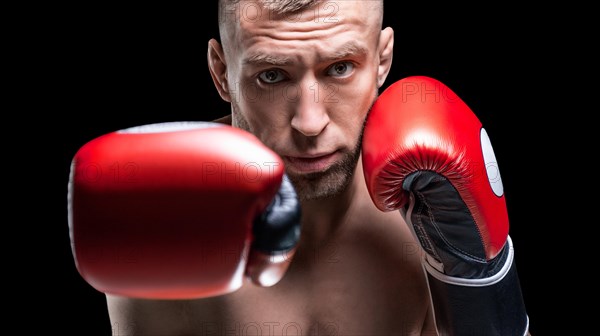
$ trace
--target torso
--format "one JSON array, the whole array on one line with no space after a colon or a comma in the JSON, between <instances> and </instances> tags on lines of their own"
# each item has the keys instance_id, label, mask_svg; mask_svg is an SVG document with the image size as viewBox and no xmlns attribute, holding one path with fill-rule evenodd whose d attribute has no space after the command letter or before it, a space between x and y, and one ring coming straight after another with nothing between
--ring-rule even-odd
<instances>
[{"instance_id":1,"label":"torso","mask_svg":"<svg viewBox=\"0 0 600 336\"><path fill-rule=\"evenodd\" d=\"M107 295L108 308L114 336L137 335L203 335L226 335L235 336L258 335L272 336L279 335L436 335L426 280L421 264L422 251L398 211L381 213L373 204L366 189L360 163L354 181L357 188L347 209L342 209L336 222L328 226L335 229L316 239L307 236L303 230L297 251L284 277L273 287L261 288L248 281L238 290L226 295L196 300L163 301L122 298ZM302 223L306 226L315 223Z\"/></svg>"},{"instance_id":2,"label":"torso","mask_svg":"<svg viewBox=\"0 0 600 336\"><path fill-rule=\"evenodd\" d=\"M355 214L341 224L329 242L311 246L301 243L288 271L283 279L273 287L261 288L247 282L236 292L226 295L207 299L183 301L163 301L128 299L108 297L110 315L115 335L348 335L434 335L429 308L429 299L425 279L420 262L420 252L409 231L398 212L383 213L370 209L354 209Z\"/></svg>"}]
</instances>

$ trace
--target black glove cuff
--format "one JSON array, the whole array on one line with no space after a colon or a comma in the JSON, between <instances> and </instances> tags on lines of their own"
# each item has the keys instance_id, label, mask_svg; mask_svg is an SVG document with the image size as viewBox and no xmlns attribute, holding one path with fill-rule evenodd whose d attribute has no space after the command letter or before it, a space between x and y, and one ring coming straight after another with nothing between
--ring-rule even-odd
<instances>
[{"instance_id":1,"label":"black glove cuff","mask_svg":"<svg viewBox=\"0 0 600 336\"><path fill-rule=\"evenodd\" d=\"M433 304L436 326L440 335L500 335L507 336L516 335L521 336L526 334L528 330L528 320L516 268L512 243L509 236L506 248L510 249L504 265L498 273L491 277L483 279L465 279L450 277L436 270L424 260L424 264L427 274Z\"/></svg>"}]
</instances>

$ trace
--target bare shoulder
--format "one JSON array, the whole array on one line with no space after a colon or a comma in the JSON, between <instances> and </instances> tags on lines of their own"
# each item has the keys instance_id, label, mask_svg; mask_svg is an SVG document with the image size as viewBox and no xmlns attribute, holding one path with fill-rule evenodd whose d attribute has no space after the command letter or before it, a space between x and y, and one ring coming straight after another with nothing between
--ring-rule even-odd
<instances>
[{"instance_id":1,"label":"bare shoulder","mask_svg":"<svg viewBox=\"0 0 600 336\"><path fill-rule=\"evenodd\" d=\"M214 319L218 305L215 301L218 298L211 298L195 300L154 300L130 298L108 295L106 295L108 311L113 332L113 335L125 336L130 335L167 335L184 334L190 330L195 322L191 316L202 316L208 320Z\"/></svg>"},{"instance_id":2,"label":"bare shoulder","mask_svg":"<svg viewBox=\"0 0 600 336\"><path fill-rule=\"evenodd\" d=\"M232 125L232 119L231 115L229 115L213 120L213 122L218 123L224 124L227 125Z\"/></svg>"}]
</instances>

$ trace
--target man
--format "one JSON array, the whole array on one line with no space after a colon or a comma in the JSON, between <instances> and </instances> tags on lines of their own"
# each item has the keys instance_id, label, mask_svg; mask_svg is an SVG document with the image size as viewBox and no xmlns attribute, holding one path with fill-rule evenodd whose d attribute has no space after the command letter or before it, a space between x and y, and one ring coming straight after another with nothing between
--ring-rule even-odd
<instances>
[{"instance_id":1,"label":"man","mask_svg":"<svg viewBox=\"0 0 600 336\"><path fill-rule=\"evenodd\" d=\"M114 335L391 335L437 335L428 279L421 264L425 254L399 211L382 212L373 203L366 185L361 156L363 129L367 116L389 72L393 56L394 33L391 28L382 29L383 1L242 1L220 0L220 41L210 40L208 46L208 65L215 85L222 98L231 104L231 116L218 120L251 133L280 157L300 200L302 216L300 238L286 273L274 284L259 286L247 279L239 288L227 294L187 300L151 300L106 294Z\"/></svg>"}]
</instances>

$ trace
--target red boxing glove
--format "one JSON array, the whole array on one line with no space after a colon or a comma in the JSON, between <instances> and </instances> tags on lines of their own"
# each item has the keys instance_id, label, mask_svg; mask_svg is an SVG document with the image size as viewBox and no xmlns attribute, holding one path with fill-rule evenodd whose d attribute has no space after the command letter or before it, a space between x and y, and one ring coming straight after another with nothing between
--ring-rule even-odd
<instances>
[{"instance_id":1,"label":"red boxing glove","mask_svg":"<svg viewBox=\"0 0 600 336\"><path fill-rule=\"evenodd\" d=\"M101 292L131 297L167 299L207 297L229 293L239 288L245 275L261 286L271 286L281 279L295 250L300 230L300 210L294 189L284 174L284 165L280 158L249 133L229 126L200 122L177 123L173 122L140 126L104 135L85 144L76 154L72 163L68 195L69 223L73 254L78 271L87 282Z\"/></svg>"},{"instance_id":2,"label":"red boxing glove","mask_svg":"<svg viewBox=\"0 0 600 336\"><path fill-rule=\"evenodd\" d=\"M523 335L527 329L527 319L517 274L513 261L513 249L508 235L509 223L502 183L496 161L488 135L478 119L468 106L445 85L432 78L417 76L398 81L385 90L372 107L365 128L363 142L363 163L367 187L376 206L383 211L400 210L425 252L426 257L423 263L428 275L438 331L442 334L459 335Z\"/></svg>"}]
</instances>

